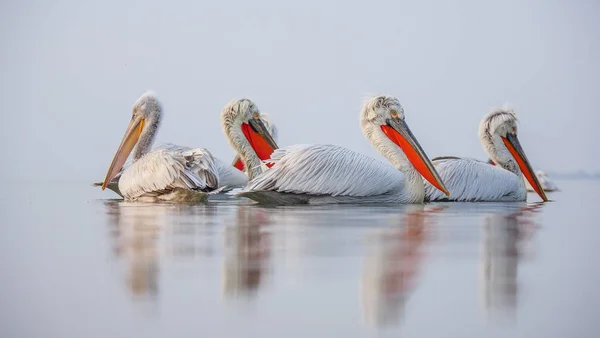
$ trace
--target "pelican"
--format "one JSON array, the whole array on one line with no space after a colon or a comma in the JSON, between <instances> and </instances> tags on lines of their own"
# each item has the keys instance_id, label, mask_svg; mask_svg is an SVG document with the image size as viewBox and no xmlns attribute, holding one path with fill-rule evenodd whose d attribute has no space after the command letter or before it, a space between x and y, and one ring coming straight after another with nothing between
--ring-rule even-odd
<instances>
[{"instance_id":1,"label":"pelican","mask_svg":"<svg viewBox=\"0 0 600 338\"><path fill-rule=\"evenodd\" d=\"M119 193L127 200L154 201L159 200L181 202L205 202L208 196L207 192L218 190L220 181L236 180L227 176L226 165L214 157L208 150L201 148L192 148L168 144L149 152L159 126L162 114L162 107L155 95L150 91L140 97L133 106L132 119L110 166L102 186L103 191L109 184L115 184L115 178L119 175L116 183ZM237 120L245 121L249 129L248 133L253 139L264 141L260 146L261 154L266 153L265 147L277 148L261 120L259 111L249 99L231 101L223 111L235 110ZM132 150L133 154L131 165L120 171ZM246 158L252 159L252 155L248 152ZM243 132L238 125L239 133ZM258 157L255 152L253 157ZM250 144L251 150L254 144Z\"/></svg>"},{"instance_id":2,"label":"pelican","mask_svg":"<svg viewBox=\"0 0 600 338\"><path fill-rule=\"evenodd\" d=\"M405 122L403 109L398 100L390 96L377 96L364 102L360 116L363 133L376 149L391 162L391 166L369 157L336 145L298 145L276 150L271 156L272 168L249 182L244 191L235 195L252 199L260 203L271 204L319 204L342 203L423 203L425 194L422 176L448 195L448 193L437 172Z\"/></svg>"},{"instance_id":3,"label":"pelican","mask_svg":"<svg viewBox=\"0 0 600 338\"><path fill-rule=\"evenodd\" d=\"M494 109L486 115L480 123L479 136L484 148L488 153L491 159L498 165L492 166L485 162L467 158L461 158L448 156L436 158L432 162L449 188L450 196L443 196L432 186L426 183L426 199L430 201L527 201L527 192L523 178L523 174L534 188L543 201L548 201L544 191L537 178L523 150L517 137L517 119L513 110L506 108Z\"/></svg>"}]
</instances>

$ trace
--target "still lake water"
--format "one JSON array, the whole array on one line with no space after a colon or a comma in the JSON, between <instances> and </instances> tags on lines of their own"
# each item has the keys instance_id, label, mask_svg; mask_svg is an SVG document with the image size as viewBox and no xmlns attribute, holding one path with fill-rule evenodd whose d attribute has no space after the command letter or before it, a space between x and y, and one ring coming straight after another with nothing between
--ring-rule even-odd
<instances>
[{"instance_id":1,"label":"still lake water","mask_svg":"<svg viewBox=\"0 0 600 338\"><path fill-rule=\"evenodd\" d=\"M359 206L263 208L244 202L218 201L205 206L185 206L126 203L114 199L114 193L90 187L87 182L4 182L0 206L2 222L0 241L0 337L401 337L600 337L599 209L600 181L557 181L562 191L548 194L552 203L538 204L539 197L530 193L530 203L447 203L391 207Z\"/></svg>"}]
</instances>

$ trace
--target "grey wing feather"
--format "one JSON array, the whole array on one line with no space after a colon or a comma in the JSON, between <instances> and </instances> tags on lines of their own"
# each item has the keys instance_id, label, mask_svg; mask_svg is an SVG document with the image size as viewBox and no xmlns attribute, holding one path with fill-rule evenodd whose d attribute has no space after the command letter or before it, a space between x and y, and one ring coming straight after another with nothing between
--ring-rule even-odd
<instances>
[{"instance_id":1,"label":"grey wing feather","mask_svg":"<svg viewBox=\"0 0 600 338\"><path fill-rule=\"evenodd\" d=\"M203 149L192 149L182 153L164 150L152 151L135 162L123 173L119 182L119 188L126 199L134 199L146 195L156 195L179 188L193 190L209 191L218 188L218 174L211 155Z\"/></svg>"},{"instance_id":2,"label":"grey wing feather","mask_svg":"<svg viewBox=\"0 0 600 338\"><path fill-rule=\"evenodd\" d=\"M215 159L209 151L203 148L196 148L181 152L186 160L186 168L193 173L195 178L198 178L200 183L195 190L199 189L205 191L211 191L217 189L219 186L219 173L218 168L215 162ZM200 187L204 186L204 188Z\"/></svg>"},{"instance_id":3,"label":"grey wing feather","mask_svg":"<svg viewBox=\"0 0 600 338\"><path fill-rule=\"evenodd\" d=\"M230 164L227 164L215 157L212 158L214 162L216 170L218 173L219 183L219 187L225 187L226 189L222 191L228 191L233 188L237 188L245 186L248 182L247 176L241 171L237 169ZM185 152L191 150L192 148L186 146L182 146L170 143L165 143L153 148L157 150L160 149L170 150L168 151Z\"/></svg>"},{"instance_id":4,"label":"grey wing feather","mask_svg":"<svg viewBox=\"0 0 600 338\"><path fill-rule=\"evenodd\" d=\"M333 145L298 145L275 150L271 157L271 161L276 163L273 167L250 182L244 191L273 191L300 194L338 196L354 196L359 197L381 195L399 191L404 187L404 180L402 174L390 165L345 148Z\"/></svg>"},{"instance_id":5,"label":"grey wing feather","mask_svg":"<svg viewBox=\"0 0 600 338\"><path fill-rule=\"evenodd\" d=\"M478 160L465 158L444 157L433 161L434 165L450 194L449 198L425 180L425 186L426 200L433 201L441 201L445 200L456 201L512 201L521 199L521 191L523 187L519 177L509 171Z\"/></svg>"}]
</instances>

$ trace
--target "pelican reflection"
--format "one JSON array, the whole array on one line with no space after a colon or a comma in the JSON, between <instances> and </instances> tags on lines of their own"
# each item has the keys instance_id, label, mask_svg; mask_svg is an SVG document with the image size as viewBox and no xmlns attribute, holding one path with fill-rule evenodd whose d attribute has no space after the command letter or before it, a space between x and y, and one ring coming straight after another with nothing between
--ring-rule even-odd
<instances>
[{"instance_id":1,"label":"pelican reflection","mask_svg":"<svg viewBox=\"0 0 600 338\"><path fill-rule=\"evenodd\" d=\"M430 237L431 227L435 222L435 214L446 207L432 207L426 208L422 205L406 205L404 212L393 216L390 221L393 226L389 228L378 228L373 232L368 244L367 253L362 276L362 295L364 315L367 323L376 326L385 326L397 324L402 316L407 300L417 283L418 272L424 257L424 247Z\"/></svg>"},{"instance_id":2,"label":"pelican reflection","mask_svg":"<svg viewBox=\"0 0 600 338\"><path fill-rule=\"evenodd\" d=\"M488 314L495 316L501 314L513 316L518 304L519 287L518 280L518 272L519 264L526 252L525 248L537 226L532 219L533 212L542 206L542 202L524 207L517 211L507 214L495 214L485 217L483 222L482 275L482 302Z\"/></svg>"},{"instance_id":3,"label":"pelican reflection","mask_svg":"<svg viewBox=\"0 0 600 338\"><path fill-rule=\"evenodd\" d=\"M268 210L247 206L239 206L234 219L225 221L225 248L223 272L223 292L226 297L253 296L263 286L265 278L269 274L268 265L271 251L270 234L268 230L270 222Z\"/></svg>"},{"instance_id":4,"label":"pelican reflection","mask_svg":"<svg viewBox=\"0 0 600 338\"><path fill-rule=\"evenodd\" d=\"M213 255L212 238L215 232L212 226L218 224L218 213L215 209L204 206L193 206L161 204L129 203L113 200L105 202L106 210L112 243L113 251L118 260L124 263L126 267L125 277L127 288L134 297L147 297L154 300L159 291L159 278L160 264L165 258L180 259L203 257Z\"/></svg>"},{"instance_id":5,"label":"pelican reflection","mask_svg":"<svg viewBox=\"0 0 600 338\"><path fill-rule=\"evenodd\" d=\"M156 296L158 292L157 278L159 267L156 240L159 229L160 208L148 208L141 205L123 207L119 201L105 201L113 245L113 251L118 259L125 261L127 265L126 272L126 285L133 296L138 297L146 296L152 298Z\"/></svg>"}]
</instances>

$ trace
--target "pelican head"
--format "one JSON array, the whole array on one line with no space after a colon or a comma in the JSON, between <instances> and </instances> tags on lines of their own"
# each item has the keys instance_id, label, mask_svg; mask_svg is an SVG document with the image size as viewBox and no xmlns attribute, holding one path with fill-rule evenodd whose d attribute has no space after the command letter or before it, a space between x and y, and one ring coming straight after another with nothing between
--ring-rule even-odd
<instances>
[{"instance_id":1,"label":"pelican head","mask_svg":"<svg viewBox=\"0 0 600 338\"><path fill-rule=\"evenodd\" d=\"M481 141L493 162L518 175L522 173L543 201L548 201L544 191L517 137L517 118L515 112L511 109L505 107L492 110L482 119L479 130L479 134Z\"/></svg>"},{"instance_id":2,"label":"pelican head","mask_svg":"<svg viewBox=\"0 0 600 338\"><path fill-rule=\"evenodd\" d=\"M260 118L266 127L269 133L274 141L277 142L278 130L276 126L273 122L271 117L265 113L261 113ZM236 155L232 163L232 165L241 171L245 170L244 169L244 165L239 155Z\"/></svg>"},{"instance_id":3,"label":"pelican head","mask_svg":"<svg viewBox=\"0 0 600 338\"><path fill-rule=\"evenodd\" d=\"M257 106L251 100L243 98L235 100L227 104L222 111L221 116L223 130L230 144L240 156L248 171L250 180L262 172L260 168L261 161L269 159L273 151L278 148L263 120L260 112Z\"/></svg>"},{"instance_id":4,"label":"pelican head","mask_svg":"<svg viewBox=\"0 0 600 338\"><path fill-rule=\"evenodd\" d=\"M427 156L415 137L410 130L405 121L404 109L396 98L390 96L380 95L366 100L363 105L360 118L363 132L373 145L397 167L405 170L415 169L427 180L434 186L443 192L447 195L449 194L431 161ZM399 163L392 154L397 153L398 148L401 150L402 158Z\"/></svg>"},{"instance_id":5,"label":"pelican head","mask_svg":"<svg viewBox=\"0 0 600 338\"><path fill-rule=\"evenodd\" d=\"M106 186L117 174L124 164L132 150L136 147L133 157L134 162L146 153L152 144L161 119L162 111L162 107L156 96L153 92L149 91L145 93L134 103L132 111L132 117L124 136L116 152L109 168L102 186L103 191Z\"/></svg>"}]
</instances>

